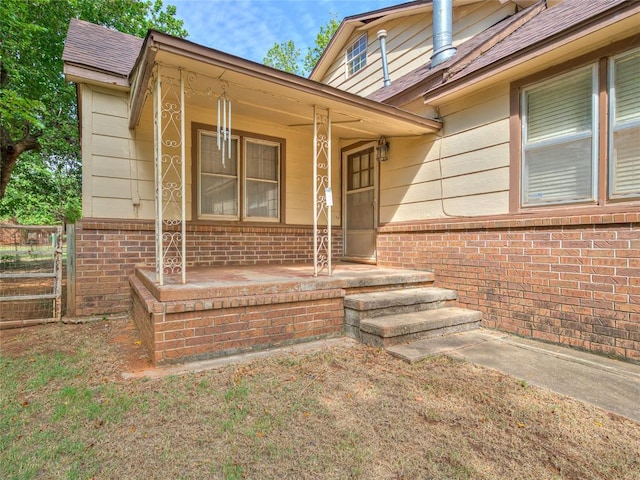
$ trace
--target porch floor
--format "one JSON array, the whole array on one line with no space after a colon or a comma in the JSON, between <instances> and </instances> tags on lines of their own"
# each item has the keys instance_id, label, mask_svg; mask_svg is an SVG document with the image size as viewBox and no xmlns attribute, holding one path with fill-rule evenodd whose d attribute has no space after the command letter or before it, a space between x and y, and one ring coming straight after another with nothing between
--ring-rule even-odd
<instances>
[{"instance_id":1,"label":"porch floor","mask_svg":"<svg viewBox=\"0 0 640 480\"><path fill-rule=\"evenodd\" d=\"M233 297L260 294L277 294L341 288L351 292L383 289L389 285L395 287L404 284L424 284L433 282L434 276L433 272L387 268L364 264L340 262L333 265L333 276L328 276L326 272L320 273L317 277L313 277L313 264L252 265L246 266L191 267L187 269L187 284L182 284L180 275L164 275L164 286L157 285L155 281L155 270L147 267L138 267L136 274L150 292L158 301L165 302L222 297Z\"/></svg>"}]
</instances>

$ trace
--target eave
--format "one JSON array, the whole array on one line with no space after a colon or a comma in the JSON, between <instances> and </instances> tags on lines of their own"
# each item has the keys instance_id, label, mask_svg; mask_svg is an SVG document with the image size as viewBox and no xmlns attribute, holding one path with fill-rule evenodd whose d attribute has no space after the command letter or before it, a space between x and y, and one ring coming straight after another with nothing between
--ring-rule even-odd
<instances>
[{"instance_id":1,"label":"eave","mask_svg":"<svg viewBox=\"0 0 640 480\"><path fill-rule=\"evenodd\" d=\"M128 77L110 72L103 71L76 64L65 62L63 72L67 81L73 82L78 84L83 83L108 86L120 90L128 91L130 88Z\"/></svg>"},{"instance_id":2,"label":"eave","mask_svg":"<svg viewBox=\"0 0 640 480\"><path fill-rule=\"evenodd\" d=\"M308 79L277 70L254 62L155 31L149 31L135 70L131 104L130 129L138 124L144 106L145 94L154 67L158 64L169 65L192 72L205 71L209 77L233 84L237 90L256 97L261 92L265 92L262 101L252 103L253 111L268 116L270 107L273 114L282 117L282 124L290 127L304 126L306 122L312 122L312 105L321 105L335 113L336 124L341 123L345 136L382 135L420 135L436 132L442 127L439 121L422 117L406 111L352 94ZM277 95L277 105L268 106ZM235 97L242 99L239 92Z\"/></svg>"}]
</instances>

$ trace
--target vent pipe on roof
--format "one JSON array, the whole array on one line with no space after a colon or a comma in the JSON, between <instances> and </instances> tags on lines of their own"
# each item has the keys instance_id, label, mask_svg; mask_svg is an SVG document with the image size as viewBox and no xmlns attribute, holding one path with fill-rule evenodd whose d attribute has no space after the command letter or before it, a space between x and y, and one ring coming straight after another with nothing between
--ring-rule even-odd
<instances>
[{"instance_id":1,"label":"vent pipe on roof","mask_svg":"<svg viewBox=\"0 0 640 480\"><path fill-rule=\"evenodd\" d=\"M380 43L380 48L382 61L383 75L383 87L387 87L391 85L390 76L389 78L388 68L386 48L386 42L387 30L381 30L376 33Z\"/></svg>"},{"instance_id":2,"label":"vent pipe on roof","mask_svg":"<svg viewBox=\"0 0 640 480\"><path fill-rule=\"evenodd\" d=\"M433 54L431 58L431 64L432 68L444 62L452 57L456 54L456 49L452 44L453 40L452 27L452 19L453 13L452 0L433 0Z\"/></svg>"}]
</instances>

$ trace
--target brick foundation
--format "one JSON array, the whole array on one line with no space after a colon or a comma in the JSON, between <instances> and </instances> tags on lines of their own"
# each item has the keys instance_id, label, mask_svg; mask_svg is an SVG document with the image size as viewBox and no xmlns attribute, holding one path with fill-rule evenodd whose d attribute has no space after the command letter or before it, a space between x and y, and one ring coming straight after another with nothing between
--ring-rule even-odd
<instances>
[{"instance_id":1,"label":"brick foundation","mask_svg":"<svg viewBox=\"0 0 640 480\"><path fill-rule=\"evenodd\" d=\"M472 221L467 220L416 224L391 224L381 227L378 239L378 263L382 266L402 268L433 269L437 285L457 290L459 305L483 311L483 324L487 327L640 362L640 213L619 214L500 220Z\"/></svg>"},{"instance_id":2,"label":"brick foundation","mask_svg":"<svg viewBox=\"0 0 640 480\"><path fill-rule=\"evenodd\" d=\"M130 312L132 308L132 297L129 276L133 274L136 266L155 265L154 223L150 221L131 221L100 219L83 219L76 224L75 252L76 268L76 281L75 298L70 301L69 315L77 317L116 314ZM187 228L187 266L207 266L273 264L313 262L313 238L312 227L302 226L201 225L189 224ZM342 232L335 228L333 237L334 255L338 259L342 254Z\"/></svg>"},{"instance_id":3,"label":"brick foundation","mask_svg":"<svg viewBox=\"0 0 640 480\"><path fill-rule=\"evenodd\" d=\"M344 330L343 289L331 289L306 292L293 292L222 298L165 302L158 302L137 277L131 276L131 283L134 290L134 321L154 363L159 364L216 357L263 349L334 336L342 335Z\"/></svg>"}]
</instances>

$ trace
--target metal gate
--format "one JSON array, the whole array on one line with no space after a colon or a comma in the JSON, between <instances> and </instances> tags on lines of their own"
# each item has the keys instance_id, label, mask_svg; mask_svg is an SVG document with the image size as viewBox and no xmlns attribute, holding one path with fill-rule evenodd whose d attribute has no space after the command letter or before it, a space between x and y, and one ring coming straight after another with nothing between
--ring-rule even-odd
<instances>
[{"instance_id":1,"label":"metal gate","mask_svg":"<svg viewBox=\"0 0 640 480\"><path fill-rule=\"evenodd\" d=\"M0 329L59 321L62 313L62 275L63 235L62 226L24 226L5 224L0 226Z\"/></svg>"}]
</instances>

